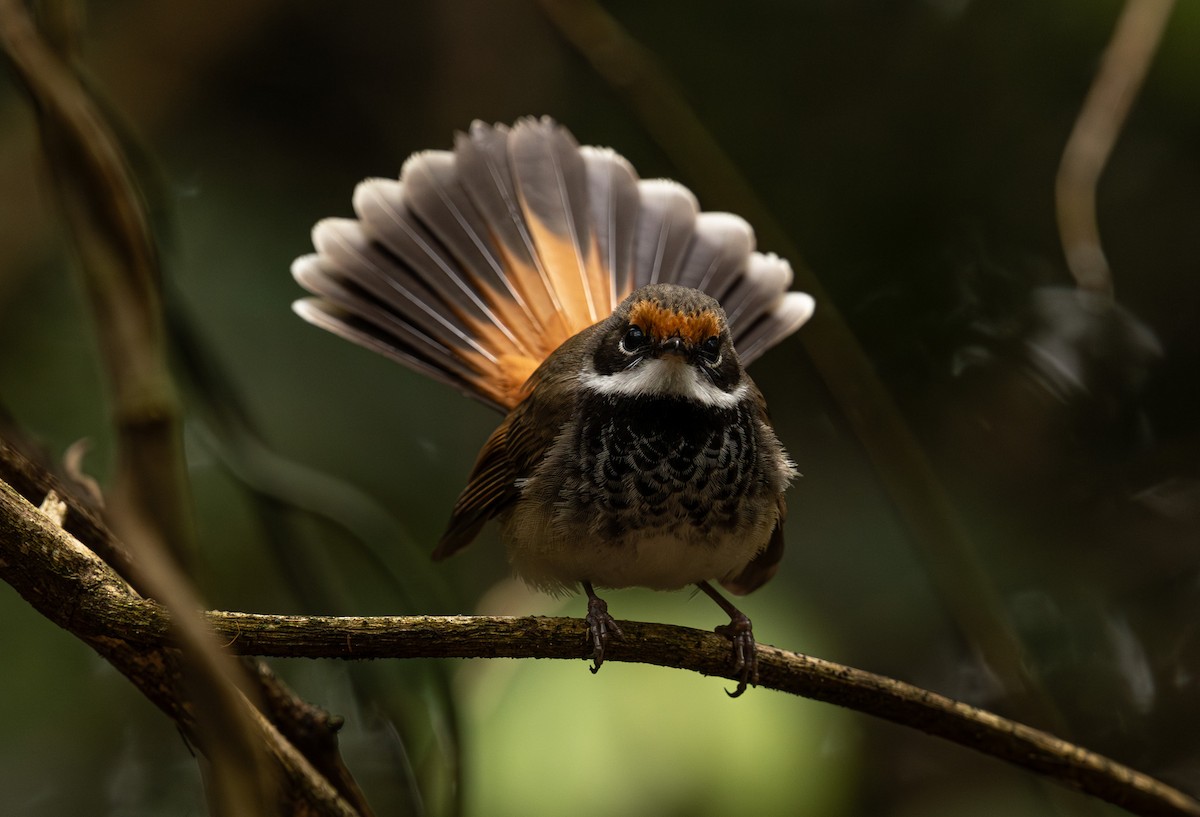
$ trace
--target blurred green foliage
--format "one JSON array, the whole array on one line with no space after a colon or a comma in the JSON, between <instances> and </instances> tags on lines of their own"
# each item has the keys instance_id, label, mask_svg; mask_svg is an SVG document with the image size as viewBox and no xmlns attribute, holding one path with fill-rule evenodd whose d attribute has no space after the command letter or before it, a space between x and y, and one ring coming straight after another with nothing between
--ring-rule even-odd
<instances>
[{"instance_id":1,"label":"blurred green foliage","mask_svg":"<svg viewBox=\"0 0 1200 817\"><path fill-rule=\"evenodd\" d=\"M1200 603L1200 387L1200 230L1200 6L1182 2L1099 190L1100 227L1121 303L1166 350L1156 367L1120 372L1120 341L1100 332L1083 390L1063 393L1030 354L1030 342L1059 325L1031 310L1032 293L1066 285L1051 198L1057 161L1121 4L1113 1L963 0L623 3L604 6L659 60L825 285L928 449L1070 738L1198 793L1200 748L1196 738ZM287 308L299 292L286 271L317 218L349 214L352 185L364 176L393 175L411 151L443 147L474 118L510 122L522 114L553 114L584 143L613 145L646 177L673 176L692 186L621 101L530 3L475 0L355 4L120 0L91 6L84 55L92 81L122 121L138 154L165 249L168 295L228 379L219 392L190 394L188 447L204 552L201 585L212 606L267 612L582 612L580 601L529 597L512 590L494 534L436 569L423 560L496 416L456 394L303 324ZM652 668L528 662L342 665L278 664L304 696L349 718L342 745L381 814L445 813L460 794L468 813L933 815L1109 813L980 757L912 732L759 690L731 703L718 682ZM790 494L789 551L779 578L743 604L761 640L896 676L1004 713L1019 713L940 605L929 572L796 339L754 367L782 438L806 474ZM43 621L14 594L0 588L0 789L6 814L203 814L196 764L170 725L86 649ZM86 466L103 481L111 474L112 444L90 318L37 167L32 117L14 85L0 81L0 404L56 455L81 436L95 444ZM298 486L313 470L335 481L319 516L300 513L234 467L250 450L212 425L212 406L237 397L272 450L297 463L274 473ZM680 595L629 592L610 597L616 616L712 626L720 616ZM461 720L463 789L455 789L454 719Z\"/></svg>"}]
</instances>

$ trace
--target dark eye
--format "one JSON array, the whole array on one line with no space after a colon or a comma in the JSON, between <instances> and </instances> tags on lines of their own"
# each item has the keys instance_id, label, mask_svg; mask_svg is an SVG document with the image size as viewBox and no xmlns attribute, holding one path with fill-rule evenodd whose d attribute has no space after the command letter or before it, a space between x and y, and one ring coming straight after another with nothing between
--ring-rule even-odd
<instances>
[{"instance_id":1,"label":"dark eye","mask_svg":"<svg viewBox=\"0 0 1200 817\"><path fill-rule=\"evenodd\" d=\"M719 336L712 336L703 341L700 346L700 352L702 357L709 363L715 363L719 360L721 347Z\"/></svg>"},{"instance_id":2,"label":"dark eye","mask_svg":"<svg viewBox=\"0 0 1200 817\"><path fill-rule=\"evenodd\" d=\"M636 325L630 325L621 342L622 349L628 353L636 352L648 342L648 338L644 331Z\"/></svg>"}]
</instances>

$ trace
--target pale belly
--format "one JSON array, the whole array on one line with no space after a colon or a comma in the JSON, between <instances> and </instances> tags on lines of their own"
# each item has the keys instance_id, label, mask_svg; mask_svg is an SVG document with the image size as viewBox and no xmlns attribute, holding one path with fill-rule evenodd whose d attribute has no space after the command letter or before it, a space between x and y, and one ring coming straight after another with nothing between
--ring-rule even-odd
<instances>
[{"instance_id":1,"label":"pale belly","mask_svg":"<svg viewBox=\"0 0 1200 817\"><path fill-rule=\"evenodd\" d=\"M502 534L514 572L533 587L550 591L575 588L582 580L606 588L643 587L658 590L676 590L701 581L733 578L766 546L776 520L765 513L762 520L742 530L703 535L685 525L645 531L627 531L617 542L583 530L553 529L543 513L521 503L503 524Z\"/></svg>"},{"instance_id":2,"label":"pale belly","mask_svg":"<svg viewBox=\"0 0 1200 817\"><path fill-rule=\"evenodd\" d=\"M764 430L749 404L718 412L683 401L651 399L613 403L598 399L581 405L578 419L563 430L540 465L520 484L521 497L501 520L503 536L514 571L531 585L553 591L588 582L601 587L643 587L662 590L680 589L696 582L734 578L767 546L779 515L779 495L790 476L789 465L782 458L773 473L759 453Z\"/></svg>"}]
</instances>

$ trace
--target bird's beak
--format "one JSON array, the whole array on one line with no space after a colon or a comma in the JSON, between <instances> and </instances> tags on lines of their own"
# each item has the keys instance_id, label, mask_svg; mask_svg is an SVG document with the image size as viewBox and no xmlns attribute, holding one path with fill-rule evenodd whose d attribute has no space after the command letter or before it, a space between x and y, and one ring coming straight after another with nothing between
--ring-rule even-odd
<instances>
[{"instance_id":1,"label":"bird's beak","mask_svg":"<svg viewBox=\"0 0 1200 817\"><path fill-rule=\"evenodd\" d=\"M662 340L659 344L659 350L660 356L672 355L684 358L688 357L688 347L682 337L676 335Z\"/></svg>"}]
</instances>

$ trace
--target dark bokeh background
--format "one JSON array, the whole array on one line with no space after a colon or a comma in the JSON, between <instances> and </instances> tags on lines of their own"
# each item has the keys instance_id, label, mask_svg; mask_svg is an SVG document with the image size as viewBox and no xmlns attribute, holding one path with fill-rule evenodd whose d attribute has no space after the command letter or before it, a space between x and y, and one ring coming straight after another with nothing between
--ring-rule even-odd
<instances>
[{"instance_id":1,"label":"dark bokeh background","mask_svg":"<svg viewBox=\"0 0 1200 817\"><path fill-rule=\"evenodd\" d=\"M988 585L977 601L1022 643L1024 665L1041 692L1008 691L948 599L958 587L939 562L946 543L919 541L893 503L830 388L794 337L754 366L779 431L805 475L790 494L789 553L779 578L743 603L761 640L895 676L1037 724L1200 794L1200 437L1200 58L1200 5L1181 3L1099 189L1099 221L1121 312L1094 309L1071 296L1053 214L1053 180L1061 152L1121 5L1111 0L625 2L604 6L650 52L787 234L759 227L763 250L795 246L826 289L925 449ZM190 371L188 449L204 552L201 584L212 606L267 612L581 612L579 600L532 596L510 581L494 535L446 565L428 565L428 551L495 416L445 389L301 323L287 308L299 292L286 271L318 217L349 214L351 188L363 176L395 174L410 151L446 146L473 119L510 122L522 114L553 114L584 143L615 146L647 177L672 176L700 191L705 210L734 207L704 168L683 166L649 134L641 117L530 2L312 3L115 0L91 9L84 56L96 86L128 130L161 230L172 310L182 328L180 371ZM381 814L444 813L459 792L469 814L630 814L1011 815L1116 813L990 760L898 727L761 690L728 702L719 681L613 664L593 679L581 663L278 663L305 696L348 717L343 747ZM42 621L15 594L0 589L0 787L8 814L203 814L196 764L167 722L81 644ZM0 79L0 403L53 453L84 436L94 443L87 467L103 481L111 474L111 438L90 318L38 169L33 121L24 96ZM609 597L617 616L713 626L721 617L705 600L628 590ZM235 429L221 411L242 404L260 436ZM194 380L197 358L220 375Z\"/></svg>"}]
</instances>

